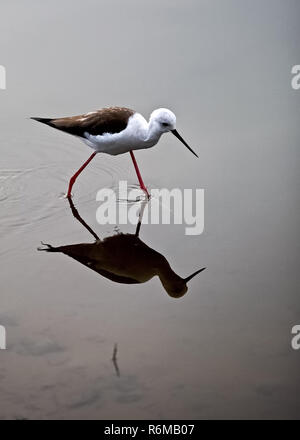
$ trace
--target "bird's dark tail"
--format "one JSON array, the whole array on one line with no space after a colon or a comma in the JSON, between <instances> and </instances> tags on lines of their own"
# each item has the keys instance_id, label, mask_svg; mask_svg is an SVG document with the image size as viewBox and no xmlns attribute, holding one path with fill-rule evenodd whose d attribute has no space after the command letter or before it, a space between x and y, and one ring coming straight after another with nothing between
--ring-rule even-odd
<instances>
[{"instance_id":1,"label":"bird's dark tail","mask_svg":"<svg viewBox=\"0 0 300 440\"><path fill-rule=\"evenodd\" d=\"M37 121L50 126L54 126L52 124L52 120L54 119L48 118L32 117L29 118L36 121Z\"/></svg>"},{"instance_id":2,"label":"bird's dark tail","mask_svg":"<svg viewBox=\"0 0 300 440\"><path fill-rule=\"evenodd\" d=\"M61 252L61 247L53 247L52 245L41 242L42 246L46 246L44 247L38 247L37 249L38 251L55 252Z\"/></svg>"}]
</instances>

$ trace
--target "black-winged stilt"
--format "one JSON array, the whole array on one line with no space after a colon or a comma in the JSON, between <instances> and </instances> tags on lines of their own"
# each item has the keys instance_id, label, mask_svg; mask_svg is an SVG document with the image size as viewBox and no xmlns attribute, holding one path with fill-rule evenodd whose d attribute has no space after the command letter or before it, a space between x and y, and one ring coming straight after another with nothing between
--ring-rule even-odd
<instances>
[{"instance_id":1,"label":"black-winged stilt","mask_svg":"<svg viewBox=\"0 0 300 440\"><path fill-rule=\"evenodd\" d=\"M80 137L87 145L91 147L94 151L88 159L70 179L67 194L67 198L71 197L72 188L78 176L98 152L116 155L129 152L133 162L141 189L146 192L149 199L149 193L142 179L133 151L152 147L157 144L162 134L168 132L172 133L198 158L197 154L193 151L179 134L176 129L176 117L172 111L164 108L160 108L153 111L148 122L142 115L128 108L122 107L109 107L77 116L58 118L40 118L36 117L30 118L70 134Z\"/></svg>"}]
</instances>

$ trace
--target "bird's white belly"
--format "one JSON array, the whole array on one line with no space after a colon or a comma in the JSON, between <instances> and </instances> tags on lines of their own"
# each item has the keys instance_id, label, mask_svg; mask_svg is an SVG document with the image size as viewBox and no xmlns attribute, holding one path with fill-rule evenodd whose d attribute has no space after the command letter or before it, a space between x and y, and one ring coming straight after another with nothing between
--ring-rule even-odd
<instances>
[{"instance_id":1,"label":"bird's white belly","mask_svg":"<svg viewBox=\"0 0 300 440\"><path fill-rule=\"evenodd\" d=\"M84 142L96 151L114 155L122 154L131 150L144 149L152 146L157 142L152 142L146 141L147 131L147 123L142 116L138 114L134 114L130 119L126 128L126 129L118 133L111 134L109 133L105 133L101 135L92 135L86 132Z\"/></svg>"},{"instance_id":2,"label":"bird's white belly","mask_svg":"<svg viewBox=\"0 0 300 440\"><path fill-rule=\"evenodd\" d=\"M138 149L147 148L143 141L133 137L129 136L117 136L114 134L104 134L100 136L89 135L85 141L88 145L97 151L113 155L117 155L133 150Z\"/></svg>"}]
</instances>

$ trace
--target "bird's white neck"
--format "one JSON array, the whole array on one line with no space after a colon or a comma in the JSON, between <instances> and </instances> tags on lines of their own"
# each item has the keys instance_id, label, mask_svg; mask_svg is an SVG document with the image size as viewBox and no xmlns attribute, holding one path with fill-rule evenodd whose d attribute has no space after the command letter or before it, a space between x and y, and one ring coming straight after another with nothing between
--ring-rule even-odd
<instances>
[{"instance_id":1,"label":"bird's white neck","mask_svg":"<svg viewBox=\"0 0 300 440\"><path fill-rule=\"evenodd\" d=\"M162 134L162 132L156 122L150 119L148 124L146 136L145 141L146 144L150 146L155 145L159 140Z\"/></svg>"}]
</instances>

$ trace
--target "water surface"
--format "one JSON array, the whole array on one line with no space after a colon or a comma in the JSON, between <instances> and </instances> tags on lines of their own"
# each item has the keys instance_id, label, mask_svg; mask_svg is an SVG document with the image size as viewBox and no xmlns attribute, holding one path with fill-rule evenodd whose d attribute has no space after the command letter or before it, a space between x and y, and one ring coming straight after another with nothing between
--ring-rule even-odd
<instances>
[{"instance_id":1,"label":"water surface","mask_svg":"<svg viewBox=\"0 0 300 440\"><path fill-rule=\"evenodd\" d=\"M38 419L191 418L286 418L299 416L299 353L290 349L291 327L299 322L299 231L299 93L290 88L291 66L299 63L299 2L267 1L214 0L165 2L56 0L49 3L30 1L2 2L0 21L0 62L7 68L7 90L0 92L0 200L1 266L0 324L6 325L8 350L0 352L0 417ZM63 198L69 177L88 158L89 150L81 141L27 119L31 116L60 116L78 114L111 105L123 105L136 109L148 117L153 109L165 105L177 114L179 131L201 158L196 159L172 136L167 134L155 148L135 154L149 188L205 188L205 232L200 236L186 236L184 225L141 225L140 240L167 260L175 274L183 278L203 267L208 268L189 282L189 291L178 300L169 295L157 275L144 283L119 283L62 253L37 252L42 241L53 246L93 243L95 238L73 215L67 200ZM135 226L100 226L96 220L96 192L103 187L115 188L121 178L135 186L136 179L129 155L114 157L98 155L74 185L74 204L81 217L101 240L118 233L135 234Z\"/></svg>"}]
</instances>

